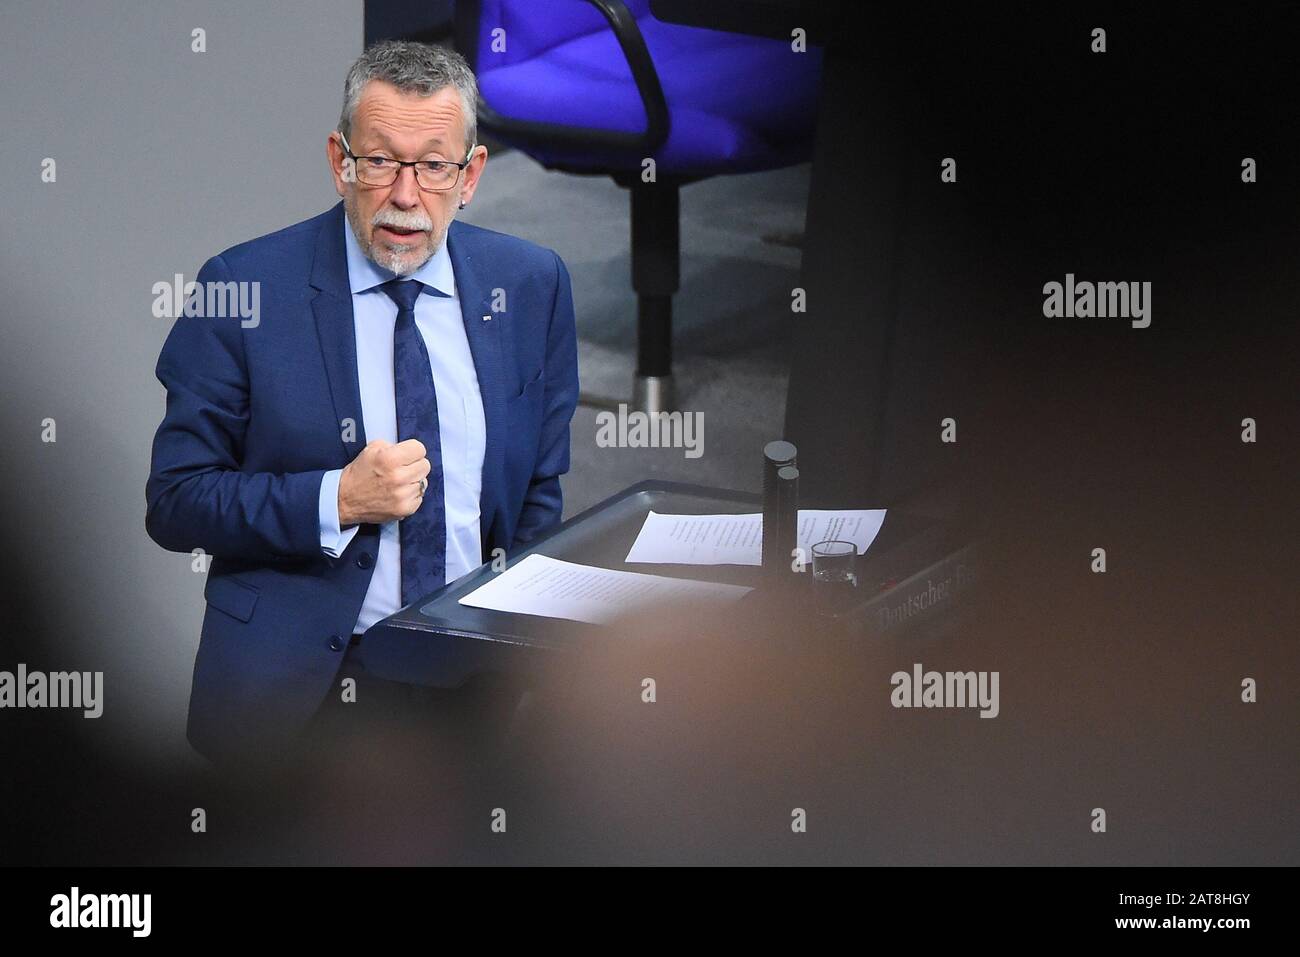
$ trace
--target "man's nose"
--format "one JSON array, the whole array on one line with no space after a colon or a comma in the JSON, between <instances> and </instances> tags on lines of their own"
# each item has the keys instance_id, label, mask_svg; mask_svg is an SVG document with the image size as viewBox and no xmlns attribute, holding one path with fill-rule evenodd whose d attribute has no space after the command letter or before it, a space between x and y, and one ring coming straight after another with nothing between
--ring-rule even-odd
<instances>
[{"instance_id":1,"label":"man's nose","mask_svg":"<svg viewBox=\"0 0 1300 957\"><path fill-rule=\"evenodd\" d=\"M415 207L420 202L420 190L416 178L414 167L401 167L390 193L390 201L396 206L403 209L409 209Z\"/></svg>"}]
</instances>

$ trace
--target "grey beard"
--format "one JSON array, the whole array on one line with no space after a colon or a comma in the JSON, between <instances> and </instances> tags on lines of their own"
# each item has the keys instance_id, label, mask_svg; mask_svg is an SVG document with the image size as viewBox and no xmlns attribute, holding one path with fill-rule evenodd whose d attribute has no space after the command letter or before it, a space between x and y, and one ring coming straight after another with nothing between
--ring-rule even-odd
<instances>
[{"instance_id":1,"label":"grey beard","mask_svg":"<svg viewBox=\"0 0 1300 957\"><path fill-rule=\"evenodd\" d=\"M432 253L419 260L399 252L393 251L382 243L374 243L366 252L368 258L377 265L397 276L408 276L419 270L432 257Z\"/></svg>"},{"instance_id":2,"label":"grey beard","mask_svg":"<svg viewBox=\"0 0 1300 957\"><path fill-rule=\"evenodd\" d=\"M431 251L421 259L409 258L401 253L393 251L381 242L367 242L360 227L358 213L352 196L347 196L344 203L346 218L360 249L367 258L382 269L392 273L397 276L408 276L417 271L430 260L445 241L446 234L445 230L430 247ZM454 211L451 218L455 218Z\"/></svg>"}]
</instances>

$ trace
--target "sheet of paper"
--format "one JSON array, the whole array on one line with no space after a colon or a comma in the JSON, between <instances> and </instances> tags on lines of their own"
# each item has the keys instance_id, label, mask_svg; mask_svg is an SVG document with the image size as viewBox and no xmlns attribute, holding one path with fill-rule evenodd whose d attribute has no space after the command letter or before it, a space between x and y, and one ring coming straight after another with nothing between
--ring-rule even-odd
<instances>
[{"instance_id":1,"label":"sheet of paper","mask_svg":"<svg viewBox=\"0 0 1300 957\"><path fill-rule=\"evenodd\" d=\"M850 541L856 545L858 554L864 554L876 538L886 518L887 509L828 510L799 509L797 544L803 549L810 563L812 555L811 550L813 545L826 540Z\"/></svg>"},{"instance_id":2,"label":"sheet of paper","mask_svg":"<svg viewBox=\"0 0 1300 957\"><path fill-rule=\"evenodd\" d=\"M736 601L752 589L743 586L705 582L588 566L532 554L471 593L459 599L459 603L480 608L603 624L629 612L662 610L678 603Z\"/></svg>"},{"instance_id":3,"label":"sheet of paper","mask_svg":"<svg viewBox=\"0 0 1300 957\"><path fill-rule=\"evenodd\" d=\"M659 514L651 510L626 558L628 563L728 564L761 565L762 522L760 513L696 515ZM887 510L831 510L799 509L797 543L811 563L811 545L828 540L852 541L861 555L873 543L883 524Z\"/></svg>"}]
</instances>

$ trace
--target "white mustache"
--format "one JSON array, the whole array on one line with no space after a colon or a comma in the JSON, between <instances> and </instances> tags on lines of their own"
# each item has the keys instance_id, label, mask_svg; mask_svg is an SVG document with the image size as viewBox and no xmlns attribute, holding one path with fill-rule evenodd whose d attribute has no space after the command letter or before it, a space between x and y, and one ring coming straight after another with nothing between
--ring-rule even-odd
<instances>
[{"instance_id":1,"label":"white mustache","mask_svg":"<svg viewBox=\"0 0 1300 957\"><path fill-rule=\"evenodd\" d=\"M429 231L434 227L428 216L415 211L405 212L398 210L381 210L372 218L372 227L393 226L403 229Z\"/></svg>"}]
</instances>

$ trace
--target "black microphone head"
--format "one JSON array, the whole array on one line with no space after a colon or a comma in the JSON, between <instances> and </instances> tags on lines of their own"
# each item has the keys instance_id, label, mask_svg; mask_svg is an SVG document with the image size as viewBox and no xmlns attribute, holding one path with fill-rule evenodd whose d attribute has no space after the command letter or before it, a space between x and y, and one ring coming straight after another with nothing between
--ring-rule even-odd
<instances>
[{"instance_id":1,"label":"black microphone head","mask_svg":"<svg viewBox=\"0 0 1300 957\"><path fill-rule=\"evenodd\" d=\"M767 443L764 448L764 456L770 462L776 465L785 465L794 463L797 457L797 450L793 443L783 440L775 440Z\"/></svg>"}]
</instances>

